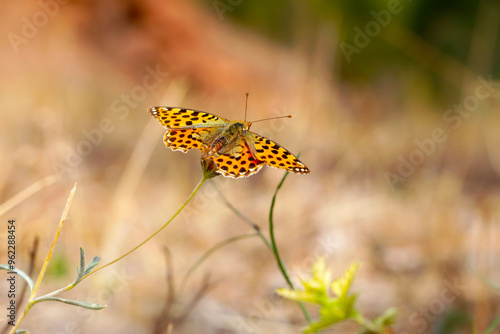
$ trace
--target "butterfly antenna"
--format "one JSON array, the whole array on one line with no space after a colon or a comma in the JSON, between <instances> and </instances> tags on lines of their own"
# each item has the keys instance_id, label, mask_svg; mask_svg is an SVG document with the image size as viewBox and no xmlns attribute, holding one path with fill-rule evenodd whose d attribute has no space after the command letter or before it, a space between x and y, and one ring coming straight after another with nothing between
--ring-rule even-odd
<instances>
[{"instance_id":1,"label":"butterfly antenna","mask_svg":"<svg viewBox=\"0 0 500 334\"><path fill-rule=\"evenodd\" d=\"M246 95L245 110L245 116L244 120L246 121L247 114L247 110L248 102L249 93L247 91Z\"/></svg>"},{"instance_id":2,"label":"butterfly antenna","mask_svg":"<svg viewBox=\"0 0 500 334\"><path fill-rule=\"evenodd\" d=\"M254 121L250 122L252 123L268 120L278 119L285 118L293 118L293 115L283 115L285 116L281 116L268 118L261 119Z\"/></svg>"}]
</instances>

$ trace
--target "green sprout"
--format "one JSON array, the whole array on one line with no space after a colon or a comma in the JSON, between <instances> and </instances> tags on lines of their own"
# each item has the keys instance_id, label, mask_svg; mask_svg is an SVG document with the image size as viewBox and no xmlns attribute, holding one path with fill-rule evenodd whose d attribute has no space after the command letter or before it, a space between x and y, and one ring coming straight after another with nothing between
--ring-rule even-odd
<instances>
[{"instance_id":1,"label":"green sprout","mask_svg":"<svg viewBox=\"0 0 500 334\"><path fill-rule=\"evenodd\" d=\"M363 327L360 333L373 334L381 334L390 333L390 326L395 322L396 310L392 308L387 310L383 315L376 318L371 321L364 318L356 306L357 293L349 293L349 289L360 266L360 262L356 262L351 265L342 276L332 281L330 271L327 269L325 259L321 257L313 264L312 278L300 281L304 290L293 290L285 288L279 289L276 292L283 297L292 300L302 302L306 302L320 305L320 312L321 318L303 330L304 333L311 333L320 331L342 321L352 320L358 323Z\"/></svg>"}]
</instances>

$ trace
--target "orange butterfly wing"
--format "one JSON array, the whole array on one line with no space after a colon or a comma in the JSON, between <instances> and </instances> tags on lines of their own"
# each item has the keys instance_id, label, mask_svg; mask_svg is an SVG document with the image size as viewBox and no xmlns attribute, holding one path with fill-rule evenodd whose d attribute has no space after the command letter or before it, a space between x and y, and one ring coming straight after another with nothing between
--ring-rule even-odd
<instances>
[{"instance_id":1,"label":"orange butterfly wing","mask_svg":"<svg viewBox=\"0 0 500 334\"><path fill-rule=\"evenodd\" d=\"M214 150L214 140L220 137L231 123L236 123L221 117L208 113L191 109L167 107L149 107L148 112L160 122L167 130L164 136L165 145L173 150L185 152L193 148L201 150L203 159L211 158L217 165L217 172L226 177L238 178L252 175L258 172L266 163L272 167L283 169L296 173L309 174L309 169L295 155L274 141L247 130L237 134L237 139L226 146ZM219 151L224 153L216 153Z\"/></svg>"},{"instance_id":2,"label":"orange butterfly wing","mask_svg":"<svg viewBox=\"0 0 500 334\"><path fill-rule=\"evenodd\" d=\"M207 146L211 139L219 135L223 130L223 128L229 124L228 120L209 113L204 112L191 109L164 107L149 107L148 112L160 122L167 130L164 136L165 145L175 151L177 150L186 153L189 149L196 148L203 152L207 150Z\"/></svg>"},{"instance_id":3,"label":"orange butterfly wing","mask_svg":"<svg viewBox=\"0 0 500 334\"><path fill-rule=\"evenodd\" d=\"M307 166L303 163L294 155L289 151L277 143L267 138L250 131L245 131L245 138L253 155L258 159L266 162L268 166L281 169L285 169L291 172L303 174L308 174L310 171Z\"/></svg>"}]
</instances>

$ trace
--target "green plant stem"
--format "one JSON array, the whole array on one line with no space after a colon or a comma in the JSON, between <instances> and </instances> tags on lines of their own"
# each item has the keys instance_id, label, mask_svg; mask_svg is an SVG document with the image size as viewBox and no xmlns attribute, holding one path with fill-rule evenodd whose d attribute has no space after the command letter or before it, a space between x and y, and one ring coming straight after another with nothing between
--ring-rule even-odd
<instances>
[{"instance_id":1,"label":"green plant stem","mask_svg":"<svg viewBox=\"0 0 500 334\"><path fill-rule=\"evenodd\" d=\"M278 185L276 189L272 199L271 206L269 214L269 230L271 242L272 250L276 258L279 267L287 283L291 289L295 289L291 281L284 265L279 254L275 238L274 229L274 222L273 218L275 202L276 200L277 194L284 182L289 173L287 172L282 179Z\"/></svg>"},{"instance_id":2,"label":"green plant stem","mask_svg":"<svg viewBox=\"0 0 500 334\"><path fill-rule=\"evenodd\" d=\"M37 302L46 298L49 298L60 294L66 291L70 290L76 286L76 284L74 283L72 283L67 286L63 288L57 290L47 294L41 297L35 299L34 301Z\"/></svg>"},{"instance_id":3,"label":"green plant stem","mask_svg":"<svg viewBox=\"0 0 500 334\"><path fill-rule=\"evenodd\" d=\"M498 317L493 320L495 321L493 321L485 332L485 334L490 334L500 322L500 316L498 316Z\"/></svg>"},{"instance_id":4,"label":"green plant stem","mask_svg":"<svg viewBox=\"0 0 500 334\"><path fill-rule=\"evenodd\" d=\"M283 184L289 173L290 172L286 172L276 189L272 199L269 215L269 230L271 242L272 250L275 256L278 265L287 283L292 290L295 290L294 286L290 279L285 266L284 265L279 254L275 237L274 232L274 222L273 220L274 208L278 191L279 191ZM306 309L302 303L298 301L297 302L303 313L308 323L312 324L311 318Z\"/></svg>"},{"instance_id":5,"label":"green plant stem","mask_svg":"<svg viewBox=\"0 0 500 334\"><path fill-rule=\"evenodd\" d=\"M244 234L229 238L218 243L212 247L201 256L188 270L184 276L181 283L179 291L178 296L181 296L186 284L189 277L206 259L218 250L225 246L237 241L252 237L258 236L258 233L252 233L250 234Z\"/></svg>"},{"instance_id":6,"label":"green plant stem","mask_svg":"<svg viewBox=\"0 0 500 334\"><path fill-rule=\"evenodd\" d=\"M284 265L279 254L276 243L274 233L274 226L273 217L274 207L278 190L280 189L289 173L287 172L279 183L272 200L270 212L269 216L270 226L270 232L271 242L264 236L260 230L259 226L253 223L236 208L231 204L229 200L225 197L215 184L214 185L222 199L229 208L248 225L255 230L257 234L266 245L273 253L277 261L279 267L284 277L291 289L294 289L293 285L291 281ZM304 306L301 302L297 302L303 313L308 323L311 324L312 320Z\"/></svg>"},{"instance_id":7,"label":"green plant stem","mask_svg":"<svg viewBox=\"0 0 500 334\"><path fill-rule=\"evenodd\" d=\"M89 273L87 275L83 276L81 280L82 280L98 271L115 263L127 256L138 249L158 234L181 212L192 199L207 179L207 178L204 174L199 182L193 191L182 205L172 217L162 226L155 232L150 236L138 245L126 253L114 260L104 265L93 270Z\"/></svg>"},{"instance_id":8,"label":"green plant stem","mask_svg":"<svg viewBox=\"0 0 500 334\"><path fill-rule=\"evenodd\" d=\"M371 322L366 320L362 315L363 314L357 313L353 320L355 321L364 328L369 330L372 332L376 333L378 330L378 328Z\"/></svg>"},{"instance_id":9,"label":"green plant stem","mask_svg":"<svg viewBox=\"0 0 500 334\"><path fill-rule=\"evenodd\" d=\"M45 273L64 222L67 216L72 199L76 190L76 183L69 196L54 238L37 280L33 288L27 303L23 312L13 328L11 329L10 334L14 334L33 305L43 301L60 301L74 305L79 305L80 307L82 303L78 303L60 298L54 297L54 296L71 289L84 279L94 273L122 259L136 250L149 241L166 227L185 207L192 199L210 175L204 174L201 179L193 191L184 203L168 221L153 234L131 250L118 258L100 267L95 269L81 278L78 282L74 282L63 288L55 291L39 298L35 298L37 292ZM88 304L88 306L93 306L93 304Z\"/></svg>"},{"instance_id":10,"label":"green plant stem","mask_svg":"<svg viewBox=\"0 0 500 334\"><path fill-rule=\"evenodd\" d=\"M496 290L500 290L500 284L497 282L495 282L484 274L480 272L480 270L474 265L474 261L470 255L466 260L466 262L470 268L473 272L475 274L486 284L490 286L492 288Z\"/></svg>"},{"instance_id":11,"label":"green plant stem","mask_svg":"<svg viewBox=\"0 0 500 334\"><path fill-rule=\"evenodd\" d=\"M219 195L222 199L228 208L239 217L243 220L242 221L252 228L271 251L272 251L272 246L268 239L263 235L261 231L259 226L251 221L244 215L227 199L216 185L214 182L212 184L216 189L218 191Z\"/></svg>"}]
</instances>

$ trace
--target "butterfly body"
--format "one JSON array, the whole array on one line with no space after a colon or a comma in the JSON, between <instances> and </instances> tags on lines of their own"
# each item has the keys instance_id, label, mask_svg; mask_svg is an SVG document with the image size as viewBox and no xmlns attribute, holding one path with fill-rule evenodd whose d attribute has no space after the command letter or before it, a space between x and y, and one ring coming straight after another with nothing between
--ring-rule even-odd
<instances>
[{"instance_id":1,"label":"butterfly body","mask_svg":"<svg viewBox=\"0 0 500 334\"><path fill-rule=\"evenodd\" d=\"M173 150L178 150L184 153L193 148L199 149L202 153L202 159L212 159L217 165L217 172L223 176L235 178L250 176L258 172L266 163L272 167L284 169L297 173L305 174L309 173L309 169L290 152L275 142L249 130L252 123L244 121L231 121L209 113L188 109L165 107L152 107L147 110L154 117L164 126L167 131L164 136L165 145Z\"/></svg>"},{"instance_id":2,"label":"butterfly body","mask_svg":"<svg viewBox=\"0 0 500 334\"><path fill-rule=\"evenodd\" d=\"M229 123L221 132L213 142L208 144L209 151L203 154L207 157L216 154L220 155L232 150L237 146L240 139L245 133L249 128L250 124L246 122L235 121Z\"/></svg>"}]
</instances>

